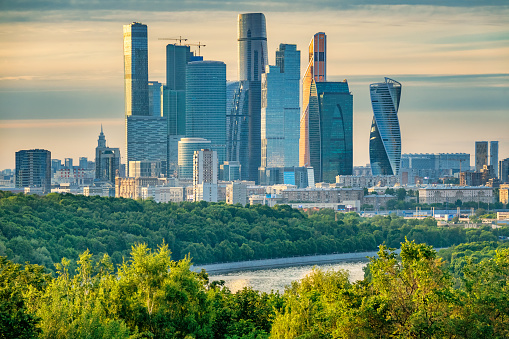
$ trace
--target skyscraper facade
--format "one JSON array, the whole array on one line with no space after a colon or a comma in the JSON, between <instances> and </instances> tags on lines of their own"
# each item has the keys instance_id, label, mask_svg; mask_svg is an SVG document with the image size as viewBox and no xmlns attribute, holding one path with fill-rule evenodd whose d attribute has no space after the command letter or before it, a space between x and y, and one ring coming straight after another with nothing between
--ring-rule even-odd
<instances>
[{"instance_id":1,"label":"skyscraper facade","mask_svg":"<svg viewBox=\"0 0 509 339\"><path fill-rule=\"evenodd\" d=\"M498 172L498 176L501 182L504 183L509 183L509 158L506 158L506 159L499 161Z\"/></svg>"},{"instance_id":2,"label":"skyscraper facade","mask_svg":"<svg viewBox=\"0 0 509 339\"><path fill-rule=\"evenodd\" d=\"M315 149L320 143L314 142L312 146L309 141L318 139L319 131L315 129L319 126L309 126L310 121L318 121L318 106L316 88L316 82L321 82L326 81L326 35L322 31L314 35L309 45L308 56L308 63L302 82L302 113L300 119L299 161L299 166L311 167L319 162L320 158L312 157L319 154L319 149Z\"/></svg>"},{"instance_id":3,"label":"skyscraper facade","mask_svg":"<svg viewBox=\"0 0 509 339\"><path fill-rule=\"evenodd\" d=\"M139 161L160 162L166 174L168 138L167 129L167 122L164 117L148 116L133 116L126 117L126 133L127 137L126 150L127 157L126 162L127 165L126 172L129 173L129 162L134 161Z\"/></svg>"},{"instance_id":4,"label":"skyscraper facade","mask_svg":"<svg viewBox=\"0 0 509 339\"><path fill-rule=\"evenodd\" d=\"M266 66L266 72L262 76L261 145L261 167L287 167L298 166L298 152L300 111L299 100L300 62L300 51L296 50L296 45L281 44L276 52L276 66Z\"/></svg>"},{"instance_id":5,"label":"skyscraper facade","mask_svg":"<svg viewBox=\"0 0 509 339\"><path fill-rule=\"evenodd\" d=\"M178 141L185 136L186 130L186 75L187 63L190 62L193 55L188 46L173 44L166 45L166 86L163 87L163 116L167 119L168 127L168 175L174 175L178 169Z\"/></svg>"},{"instance_id":6,"label":"skyscraper facade","mask_svg":"<svg viewBox=\"0 0 509 339\"><path fill-rule=\"evenodd\" d=\"M124 72L125 94L125 116L137 115L141 115L145 116L149 114L148 81L148 54L147 31L147 26L136 22L123 26L124 54Z\"/></svg>"},{"instance_id":7,"label":"skyscraper facade","mask_svg":"<svg viewBox=\"0 0 509 339\"><path fill-rule=\"evenodd\" d=\"M392 79L386 77L385 82L372 84L370 86L370 94L374 116L372 122L369 149L371 167L373 175L398 175L401 163L401 136L398 116L398 112L402 87L400 83Z\"/></svg>"},{"instance_id":8,"label":"skyscraper facade","mask_svg":"<svg viewBox=\"0 0 509 339\"><path fill-rule=\"evenodd\" d=\"M226 157L227 161L241 163L241 159L244 164L247 162L248 156L247 137L249 133L248 124L249 118L248 114L249 108L248 93L249 83L246 81L236 81L234 82L227 82L226 91L227 104L226 107ZM245 170L243 176L243 177L247 177Z\"/></svg>"},{"instance_id":9,"label":"skyscraper facade","mask_svg":"<svg viewBox=\"0 0 509 339\"><path fill-rule=\"evenodd\" d=\"M249 86L242 86L247 92L245 97L248 101L248 136L241 135L241 142L240 147L247 148L247 152L240 150L240 155L247 155L247 158L233 159L227 159L234 162L236 160L241 162L244 179L258 181L258 168L261 162L261 74L265 72L265 67L267 64L267 41L265 17L263 13L238 14L238 40L239 62L239 80L242 82L247 82Z\"/></svg>"},{"instance_id":10,"label":"skyscraper facade","mask_svg":"<svg viewBox=\"0 0 509 339\"><path fill-rule=\"evenodd\" d=\"M43 149L32 149L30 150L21 150L15 153L15 185L17 188L30 187L34 187L42 188L44 193L49 193L51 190L51 152Z\"/></svg>"},{"instance_id":11,"label":"skyscraper facade","mask_svg":"<svg viewBox=\"0 0 509 339\"><path fill-rule=\"evenodd\" d=\"M186 137L193 138L204 138L211 141L210 149L216 151L219 164L223 163L226 159L226 135L225 131L226 125L226 65L220 61L194 61L187 64L186 83Z\"/></svg>"},{"instance_id":12,"label":"skyscraper facade","mask_svg":"<svg viewBox=\"0 0 509 339\"><path fill-rule=\"evenodd\" d=\"M353 170L353 98L346 80L342 82L326 82L326 37L324 33L316 33L312 39L309 48L309 62L303 80L303 109L300 120L299 161L301 167L314 167L314 182L335 182L336 175L351 175Z\"/></svg>"},{"instance_id":13,"label":"skyscraper facade","mask_svg":"<svg viewBox=\"0 0 509 339\"><path fill-rule=\"evenodd\" d=\"M491 141L490 144L490 164L493 168L493 170L494 176L498 177L498 156L499 142L497 141Z\"/></svg>"},{"instance_id":14,"label":"skyscraper facade","mask_svg":"<svg viewBox=\"0 0 509 339\"><path fill-rule=\"evenodd\" d=\"M105 136L101 125L101 131L98 138L98 144L96 148L95 157L95 179L102 181L108 181L113 184L118 170L120 170L120 152L119 148L113 148L107 147Z\"/></svg>"},{"instance_id":15,"label":"skyscraper facade","mask_svg":"<svg viewBox=\"0 0 509 339\"><path fill-rule=\"evenodd\" d=\"M478 172L486 165L488 165L488 141L476 141L475 144L475 171Z\"/></svg>"},{"instance_id":16,"label":"skyscraper facade","mask_svg":"<svg viewBox=\"0 0 509 339\"><path fill-rule=\"evenodd\" d=\"M149 81L148 85L149 99L149 115L159 117L163 116L162 107L162 97L163 93L162 90L162 84L156 81Z\"/></svg>"}]
</instances>

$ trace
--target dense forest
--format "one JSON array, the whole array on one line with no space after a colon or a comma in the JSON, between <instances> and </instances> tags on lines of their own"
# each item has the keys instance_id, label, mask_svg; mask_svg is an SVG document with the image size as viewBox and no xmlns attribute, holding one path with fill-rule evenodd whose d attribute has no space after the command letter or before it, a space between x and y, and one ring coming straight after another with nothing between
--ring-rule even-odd
<instances>
[{"instance_id":1,"label":"dense forest","mask_svg":"<svg viewBox=\"0 0 509 339\"><path fill-rule=\"evenodd\" d=\"M114 265L119 265L128 257L133 245L145 244L152 249L166 243L175 260L179 260L190 254L193 263L199 264L303 255L352 252L359 251L375 251L381 243L396 248L405 238L432 245L437 248L475 241L496 241L499 235L509 235L508 227L494 230L489 227L478 229L470 229L437 227L435 219L409 220L394 216L362 218L356 213L336 213L330 209L308 214L284 205L273 208L259 205L251 206L229 205L222 203L156 203L150 200L143 201L119 198L106 198L54 193L44 196L26 195L0 191L0 254L15 263L27 263L43 265L54 274L54 265L64 257L70 260L70 271L74 270L80 253L89 250L97 261L106 253Z\"/></svg>"},{"instance_id":2,"label":"dense forest","mask_svg":"<svg viewBox=\"0 0 509 339\"><path fill-rule=\"evenodd\" d=\"M314 270L302 280L292 283L284 293L261 293L247 288L232 294L221 282L209 281L206 272L196 273L190 270L190 259L172 261L168 245L163 245L153 252L145 245L135 246L122 265L114 266L107 255L96 262L88 251L81 254L75 271L71 273L69 260L64 259L57 266L56 278L45 273L44 267L30 264L20 265L0 256L0 338L227 338L231 339L304 338L509 338L509 248L498 242L464 244L441 253L445 257L453 259L465 258L460 273L439 256L431 246L406 241L401 244L400 258L393 250L381 245L377 258L371 258L365 279L354 283L349 281L347 272Z\"/></svg>"}]
</instances>

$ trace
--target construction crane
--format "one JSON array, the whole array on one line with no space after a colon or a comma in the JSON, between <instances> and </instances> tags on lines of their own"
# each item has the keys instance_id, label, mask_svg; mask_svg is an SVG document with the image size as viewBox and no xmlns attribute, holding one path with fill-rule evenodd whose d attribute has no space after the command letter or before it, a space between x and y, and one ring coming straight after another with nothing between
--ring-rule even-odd
<instances>
[{"instance_id":1,"label":"construction crane","mask_svg":"<svg viewBox=\"0 0 509 339\"><path fill-rule=\"evenodd\" d=\"M189 39L185 38L182 38L182 36L179 36L179 38L158 38L158 40L174 40L179 42L179 45L182 45L182 41L186 41Z\"/></svg>"},{"instance_id":2,"label":"construction crane","mask_svg":"<svg viewBox=\"0 0 509 339\"><path fill-rule=\"evenodd\" d=\"M185 44L185 46L197 46L198 48L198 56L202 55L201 54L201 47L205 47L206 46L205 44L201 44L201 42L198 42L198 44Z\"/></svg>"}]
</instances>

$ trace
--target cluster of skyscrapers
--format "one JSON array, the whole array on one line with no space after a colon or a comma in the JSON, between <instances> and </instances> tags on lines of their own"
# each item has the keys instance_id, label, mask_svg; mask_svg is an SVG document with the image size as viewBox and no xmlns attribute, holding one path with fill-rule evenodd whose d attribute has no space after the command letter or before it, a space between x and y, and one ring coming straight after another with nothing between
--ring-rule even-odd
<instances>
[{"instance_id":1,"label":"cluster of skyscrapers","mask_svg":"<svg viewBox=\"0 0 509 339\"><path fill-rule=\"evenodd\" d=\"M287 168L287 172L297 173L291 168L304 167L311 182L334 182L337 175L352 175L353 163L353 97L346 82L328 82L326 73L327 63L326 34L321 32L314 35L309 46L308 63L302 86L302 113L300 103L300 52L295 44L280 44L275 54L276 66L268 65L267 37L265 17L261 12L238 15L238 81L226 82L226 65L220 61L209 61L193 54L188 45L170 44L166 45L166 85L148 80L147 26L137 22L124 26L126 146L127 172L130 176L131 161L160 162L168 177L191 178L193 152L202 149L209 149L217 152L218 165L226 180L233 178L258 182L263 181L272 170ZM401 147L400 137L395 137L392 129L382 125L382 134L389 131L400 144L388 153L392 158L390 173L397 170ZM383 106L378 119L383 119Z\"/></svg>"},{"instance_id":2,"label":"cluster of skyscrapers","mask_svg":"<svg viewBox=\"0 0 509 339\"><path fill-rule=\"evenodd\" d=\"M267 192L276 202L272 189L263 189L258 186L284 185L287 190L326 189L333 188L428 184L456 176L464 186L494 185L498 182L509 182L509 159L498 162L498 141L475 143L475 171L470 171L470 155L465 153L401 154L402 146L398 115L402 86L399 82L386 77L383 82L371 84L369 88L373 114L369 144L370 166L353 169L353 97L347 81L327 81L327 35L320 31L311 38L306 57L305 71L301 78L301 53L295 44L280 43L275 53L275 65L269 65L265 16L261 12L238 15L238 81L227 81L225 62L207 60L191 51L190 45L173 43L166 46L166 84L148 80L148 34L146 25L136 22L123 26L126 153L125 168L121 167L120 149L108 147L101 125L94 163L72 167L72 159L63 169L60 159L52 162L50 152L45 150L25 150L16 153L16 187L42 187L44 192L50 192L52 172L63 179L90 185L86 190L111 193L114 184L117 196L134 197L161 195L160 201L181 201L187 196L194 196L193 200L217 201L218 196L229 196L224 192L239 192L245 204L249 195L261 196L264 202ZM285 201L305 199L303 195L289 195ZM93 179L88 171L94 169ZM192 190L186 190L192 181Z\"/></svg>"}]
</instances>

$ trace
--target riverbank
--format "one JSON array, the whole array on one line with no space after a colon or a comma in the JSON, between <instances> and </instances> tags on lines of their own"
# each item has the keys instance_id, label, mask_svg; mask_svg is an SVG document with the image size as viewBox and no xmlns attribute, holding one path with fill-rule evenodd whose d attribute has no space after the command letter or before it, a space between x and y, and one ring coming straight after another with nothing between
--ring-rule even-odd
<instances>
[{"instance_id":1,"label":"riverbank","mask_svg":"<svg viewBox=\"0 0 509 339\"><path fill-rule=\"evenodd\" d=\"M208 274L223 274L249 270L260 270L298 266L336 263L346 261L368 261L368 257L377 257L377 251L370 251L368 252L345 253L337 254L319 255L282 258L245 261L213 264L192 266L192 270L198 272L205 268ZM398 248L397 253L401 252Z\"/></svg>"}]
</instances>

